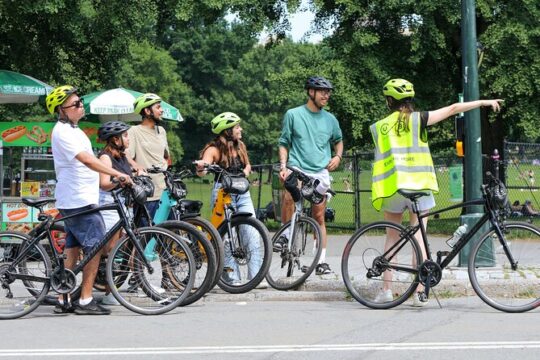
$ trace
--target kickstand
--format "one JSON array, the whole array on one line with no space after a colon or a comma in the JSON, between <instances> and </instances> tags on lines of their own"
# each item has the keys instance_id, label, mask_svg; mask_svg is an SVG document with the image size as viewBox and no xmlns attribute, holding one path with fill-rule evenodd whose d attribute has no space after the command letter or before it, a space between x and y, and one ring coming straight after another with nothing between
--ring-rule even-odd
<instances>
[{"instance_id":1,"label":"kickstand","mask_svg":"<svg viewBox=\"0 0 540 360\"><path fill-rule=\"evenodd\" d=\"M442 309L442 306L440 302L436 292L435 293L434 289L432 289L432 293L434 296L438 304L440 309Z\"/></svg>"}]
</instances>

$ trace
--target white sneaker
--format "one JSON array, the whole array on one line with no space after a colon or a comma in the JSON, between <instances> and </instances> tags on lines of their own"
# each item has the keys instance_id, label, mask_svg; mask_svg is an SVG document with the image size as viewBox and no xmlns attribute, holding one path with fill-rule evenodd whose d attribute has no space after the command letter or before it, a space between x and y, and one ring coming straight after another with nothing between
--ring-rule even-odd
<instances>
[{"instance_id":1,"label":"white sneaker","mask_svg":"<svg viewBox=\"0 0 540 360\"><path fill-rule=\"evenodd\" d=\"M113 293L108 293L110 294L104 295L101 299L101 304L111 306L119 306L120 304L117 300L112 294Z\"/></svg>"},{"instance_id":2,"label":"white sneaker","mask_svg":"<svg viewBox=\"0 0 540 360\"><path fill-rule=\"evenodd\" d=\"M428 304L428 299L426 295L423 291L419 292L415 292L413 295L413 302L412 306L415 307L423 307Z\"/></svg>"},{"instance_id":3,"label":"white sneaker","mask_svg":"<svg viewBox=\"0 0 540 360\"><path fill-rule=\"evenodd\" d=\"M393 300L393 295L391 289L385 289L387 290L383 290L378 293L374 300L374 302L378 303L389 302Z\"/></svg>"}]
</instances>

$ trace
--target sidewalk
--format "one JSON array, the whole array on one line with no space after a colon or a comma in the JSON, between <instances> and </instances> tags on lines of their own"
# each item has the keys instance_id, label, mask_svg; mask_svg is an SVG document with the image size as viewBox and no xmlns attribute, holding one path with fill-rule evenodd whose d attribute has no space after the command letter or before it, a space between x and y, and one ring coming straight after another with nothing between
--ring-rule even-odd
<instances>
[{"instance_id":1,"label":"sidewalk","mask_svg":"<svg viewBox=\"0 0 540 360\"><path fill-rule=\"evenodd\" d=\"M219 301L295 301L342 301L351 299L344 284L341 273L341 255L350 235L329 235L326 260L334 273L323 275L317 275L313 273L301 287L296 290L284 291L279 291L270 287L266 289L256 289L244 294L228 294L217 287L204 297L202 301L214 302ZM438 293L452 294L452 296L471 296L476 295L470 284L467 267L457 267L458 256L443 272L443 277L441 281L433 290ZM430 238L431 253L435 256L438 250L449 250L444 238Z\"/></svg>"}]
</instances>

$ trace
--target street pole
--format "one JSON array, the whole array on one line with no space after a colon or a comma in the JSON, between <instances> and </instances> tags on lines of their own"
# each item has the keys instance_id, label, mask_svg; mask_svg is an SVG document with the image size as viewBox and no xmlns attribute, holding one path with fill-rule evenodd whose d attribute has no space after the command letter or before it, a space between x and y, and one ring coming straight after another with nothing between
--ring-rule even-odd
<instances>
[{"instance_id":1,"label":"street pole","mask_svg":"<svg viewBox=\"0 0 540 360\"><path fill-rule=\"evenodd\" d=\"M465 201L476 199L482 197L481 190L483 172L482 167L482 151L481 134L480 111L478 108L464 113L464 148L465 152L464 163L464 191ZM475 0L462 0L461 16L462 14L461 27L462 73L463 94L465 102L479 100L478 72L478 64L476 48L477 41L476 30ZM465 215L461 216L461 224L467 224L469 231L483 214L483 207L480 205L472 207L467 207ZM472 241L460 252L459 261L459 266L467 266L468 258Z\"/></svg>"}]
</instances>

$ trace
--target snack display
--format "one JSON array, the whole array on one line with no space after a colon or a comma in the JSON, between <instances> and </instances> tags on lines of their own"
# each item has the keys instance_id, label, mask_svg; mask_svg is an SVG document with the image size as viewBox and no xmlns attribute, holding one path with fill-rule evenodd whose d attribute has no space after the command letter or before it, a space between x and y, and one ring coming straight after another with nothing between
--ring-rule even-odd
<instances>
[{"instance_id":1,"label":"snack display","mask_svg":"<svg viewBox=\"0 0 540 360\"><path fill-rule=\"evenodd\" d=\"M47 133L45 131L41 126L35 125L30 132L26 133L27 138L31 140L40 145L46 142L48 137Z\"/></svg>"},{"instance_id":2,"label":"snack display","mask_svg":"<svg viewBox=\"0 0 540 360\"><path fill-rule=\"evenodd\" d=\"M18 209L12 210L7 213L7 218L11 221L17 221L22 219L28 216L30 214L29 213L28 209L22 208Z\"/></svg>"},{"instance_id":3,"label":"snack display","mask_svg":"<svg viewBox=\"0 0 540 360\"><path fill-rule=\"evenodd\" d=\"M18 125L8 129L4 130L1 135L2 136L2 140L6 142L12 142L20 138L25 135L27 131L26 127L22 125Z\"/></svg>"}]
</instances>

